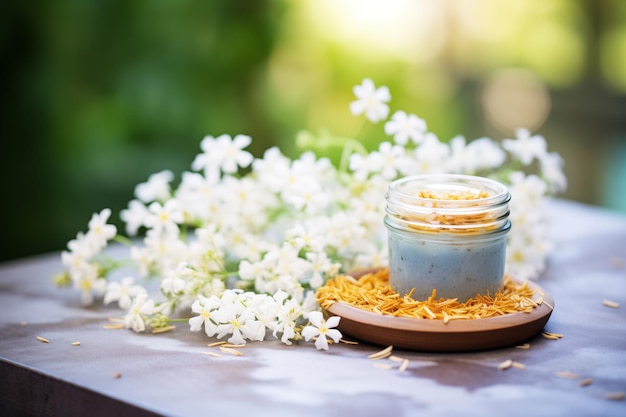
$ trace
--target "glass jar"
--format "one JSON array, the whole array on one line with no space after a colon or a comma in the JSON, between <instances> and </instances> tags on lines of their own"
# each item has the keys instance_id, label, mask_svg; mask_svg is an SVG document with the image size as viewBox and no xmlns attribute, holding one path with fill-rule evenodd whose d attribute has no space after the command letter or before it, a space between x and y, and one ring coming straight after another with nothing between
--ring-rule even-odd
<instances>
[{"instance_id":1,"label":"glass jar","mask_svg":"<svg viewBox=\"0 0 626 417\"><path fill-rule=\"evenodd\" d=\"M409 176L392 182L388 187L385 223L388 232L390 286L401 295L411 293L413 299L424 300L431 296L434 288L437 298L458 298L461 303L479 294L493 294L502 288L506 254L506 236L511 226L508 206L510 195L506 186L496 181L482 177L448 174Z\"/></svg>"}]
</instances>

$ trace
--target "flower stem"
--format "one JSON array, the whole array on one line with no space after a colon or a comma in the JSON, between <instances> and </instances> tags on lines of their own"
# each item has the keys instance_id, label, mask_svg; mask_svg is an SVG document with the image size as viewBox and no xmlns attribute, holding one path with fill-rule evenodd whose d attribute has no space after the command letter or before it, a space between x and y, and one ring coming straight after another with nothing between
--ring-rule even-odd
<instances>
[{"instance_id":1,"label":"flower stem","mask_svg":"<svg viewBox=\"0 0 626 417\"><path fill-rule=\"evenodd\" d=\"M352 137L355 138L357 138L359 134L362 130L364 126L367 121L368 120L364 117L363 116L362 120L357 129Z\"/></svg>"},{"instance_id":2,"label":"flower stem","mask_svg":"<svg viewBox=\"0 0 626 417\"><path fill-rule=\"evenodd\" d=\"M118 243L120 243L127 246L132 246L132 240L128 238L125 236L117 234L114 237L112 240Z\"/></svg>"},{"instance_id":3,"label":"flower stem","mask_svg":"<svg viewBox=\"0 0 626 417\"><path fill-rule=\"evenodd\" d=\"M352 153L357 152L365 156L368 153L366 148L356 139L352 139L347 142L343 148L341 157L339 165L339 172L347 172L349 165L349 160Z\"/></svg>"}]
</instances>

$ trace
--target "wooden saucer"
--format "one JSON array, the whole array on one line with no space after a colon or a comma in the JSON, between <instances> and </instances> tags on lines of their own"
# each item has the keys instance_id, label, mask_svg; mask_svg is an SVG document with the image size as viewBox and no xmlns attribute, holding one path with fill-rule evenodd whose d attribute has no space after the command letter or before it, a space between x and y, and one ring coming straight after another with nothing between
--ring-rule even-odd
<instances>
[{"instance_id":1,"label":"wooden saucer","mask_svg":"<svg viewBox=\"0 0 626 417\"><path fill-rule=\"evenodd\" d=\"M524 341L542 331L554 308L554 299L535 282L529 282L528 286L536 291L537 302L543 294L543 302L529 313L520 312L490 318L450 320L447 324L441 320L400 317L379 314L362 310L342 302L336 302L326 309L326 313L331 316L337 316L341 318L338 328L343 334L362 341L384 346L391 345L397 348L410 350L440 352L457 352L482 350L514 345Z\"/></svg>"}]
</instances>

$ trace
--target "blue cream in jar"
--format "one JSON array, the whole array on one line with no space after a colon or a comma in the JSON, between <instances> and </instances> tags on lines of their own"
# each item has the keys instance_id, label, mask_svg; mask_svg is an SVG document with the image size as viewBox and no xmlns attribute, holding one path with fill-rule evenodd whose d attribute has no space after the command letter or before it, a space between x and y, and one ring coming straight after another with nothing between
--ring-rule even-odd
<instances>
[{"instance_id":1,"label":"blue cream in jar","mask_svg":"<svg viewBox=\"0 0 626 417\"><path fill-rule=\"evenodd\" d=\"M389 278L391 287L400 295L411 294L413 299L424 300L431 296L435 289L437 298L457 298L462 302L477 295L495 294L503 286L506 252L506 236L511 226L508 206L510 195L505 185L491 179L474 176L447 174L409 176L392 182L388 187L385 223L388 233L389 255Z\"/></svg>"}]
</instances>

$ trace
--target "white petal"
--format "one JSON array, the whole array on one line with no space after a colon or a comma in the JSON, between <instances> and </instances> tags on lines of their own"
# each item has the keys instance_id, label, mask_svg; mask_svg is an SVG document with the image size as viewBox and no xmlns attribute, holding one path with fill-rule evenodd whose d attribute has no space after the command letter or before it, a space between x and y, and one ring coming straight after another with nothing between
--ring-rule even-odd
<instances>
[{"instance_id":1,"label":"white petal","mask_svg":"<svg viewBox=\"0 0 626 417\"><path fill-rule=\"evenodd\" d=\"M228 340L229 343L237 345L244 344L246 344L246 342L242 336L242 335L239 329L235 328L232 335Z\"/></svg>"},{"instance_id":2,"label":"white petal","mask_svg":"<svg viewBox=\"0 0 626 417\"><path fill-rule=\"evenodd\" d=\"M301 334L305 339L307 341L319 335L320 334L319 330L315 327L311 326L307 326L302 330Z\"/></svg>"},{"instance_id":3,"label":"white petal","mask_svg":"<svg viewBox=\"0 0 626 417\"><path fill-rule=\"evenodd\" d=\"M323 316L321 312L317 311L313 311L308 314L308 318L313 326L318 327L318 328L322 325L323 321Z\"/></svg>"},{"instance_id":4,"label":"white petal","mask_svg":"<svg viewBox=\"0 0 626 417\"><path fill-rule=\"evenodd\" d=\"M342 335L340 331L335 329L329 329L326 334L329 337L335 342L337 342L342 339Z\"/></svg>"},{"instance_id":5,"label":"white petal","mask_svg":"<svg viewBox=\"0 0 626 417\"><path fill-rule=\"evenodd\" d=\"M319 350L328 350L328 342L326 338L324 337L318 337L315 343L316 348Z\"/></svg>"},{"instance_id":6,"label":"white petal","mask_svg":"<svg viewBox=\"0 0 626 417\"><path fill-rule=\"evenodd\" d=\"M188 322L190 326L190 331L200 331L204 320L202 316L198 316L190 318Z\"/></svg>"},{"instance_id":7,"label":"white petal","mask_svg":"<svg viewBox=\"0 0 626 417\"><path fill-rule=\"evenodd\" d=\"M236 135L233 141L233 144L237 147L241 149L245 148L246 147L250 144L252 140L250 136L238 134L239 135Z\"/></svg>"},{"instance_id":8,"label":"white petal","mask_svg":"<svg viewBox=\"0 0 626 417\"><path fill-rule=\"evenodd\" d=\"M356 116L362 113L366 110L366 106L365 102L358 100L360 101L354 101L350 103L350 110L352 115Z\"/></svg>"},{"instance_id":9,"label":"white petal","mask_svg":"<svg viewBox=\"0 0 626 417\"><path fill-rule=\"evenodd\" d=\"M326 322L326 327L330 329L330 328L334 328L337 327L340 321L340 317L338 316L331 316Z\"/></svg>"}]
</instances>

